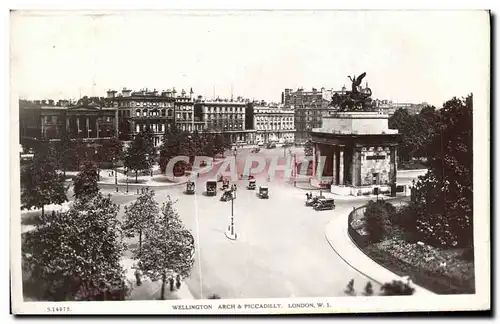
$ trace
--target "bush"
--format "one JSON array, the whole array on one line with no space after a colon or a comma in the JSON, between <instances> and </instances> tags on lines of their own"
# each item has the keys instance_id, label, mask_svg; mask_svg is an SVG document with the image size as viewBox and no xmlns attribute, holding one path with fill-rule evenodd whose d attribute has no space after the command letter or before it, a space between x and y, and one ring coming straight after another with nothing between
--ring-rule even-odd
<instances>
[{"instance_id":1,"label":"bush","mask_svg":"<svg viewBox=\"0 0 500 324\"><path fill-rule=\"evenodd\" d=\"M381 288L381 295L384 296L394 296L407 295L411 295L414 293L415 289L411 287L407 284L401 281L393 281L389 283L385 283Z\"/></svg>"},{"instance_id":2,"label":"bush","mask_svg":"<svg viewBox=\"0 0 500 324\"><path fill-rule=\"evenodd\" d=\"M221 298L218 294L214 293L210 295L209 295L207 299L221 299Z\"/></svg>"},{"instance_id":3,"label":"bush","mask_svg":"<svg viewBox=\"0 0 500 324\"><path fill-rule=\"evenodd\" d=\"M393 206L389 204L382 201L376 202L370 201L366 207L364 215L365 219L365 228L368 234L370 241L374 243L379 242L390 232L390 223L389 214L392 210L388 205L394 208Z\"/></svg>"},{"instance_id":4,"label":"bush","mask_svg":"<svg viewBox=\"0 0 500 324\"><path fill-rule=\"evenodd\" d=\"M364 290L364 295L367 296L372 296L373 294L373 287L371 283L372 282L368 282L365 287Z\"/></svg>"}]
</instances>

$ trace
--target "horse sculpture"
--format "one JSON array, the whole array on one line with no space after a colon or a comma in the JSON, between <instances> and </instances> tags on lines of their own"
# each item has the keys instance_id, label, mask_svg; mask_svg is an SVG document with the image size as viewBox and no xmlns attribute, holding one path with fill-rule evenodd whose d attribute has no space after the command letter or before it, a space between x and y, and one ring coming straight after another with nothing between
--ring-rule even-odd
<instances>
[{"instance_id":1,"label":"horse sculpture","mask_svg":"<svg viewBox=\"0 0 500 324\"><path fill-rule=\"evenodd\" d=\"M352 77L348 76L352 83L351 87L351 91L348 91L344 94L335 93L332 97L331 106L338 107L338 111L344 112L347 111L372 111L371 100L371 89L367 88L363 89L363 91L360 91L360 86L362 81L366 75L366 71L357 77L355 75Z\"/></svg>"}]
</instances>

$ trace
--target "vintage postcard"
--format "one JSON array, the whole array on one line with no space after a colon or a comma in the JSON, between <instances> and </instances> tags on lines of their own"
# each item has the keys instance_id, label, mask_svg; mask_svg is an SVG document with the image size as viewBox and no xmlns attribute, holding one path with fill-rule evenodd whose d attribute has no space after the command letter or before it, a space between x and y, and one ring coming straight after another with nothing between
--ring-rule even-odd
<instances>
[{"instance_id":1,"label":"vintage postcard","mask_svg":"<svg viewBox=\"0 0 500 324\"><path fill-rule=\"evenodd\" d=\"M489 182L490 15L489 11L292 11L268 10L60 11L12 10L10 17L11 112L11 295L13 314L296 314L490 310L490 209Z\"/></svg>"}]
</instances>

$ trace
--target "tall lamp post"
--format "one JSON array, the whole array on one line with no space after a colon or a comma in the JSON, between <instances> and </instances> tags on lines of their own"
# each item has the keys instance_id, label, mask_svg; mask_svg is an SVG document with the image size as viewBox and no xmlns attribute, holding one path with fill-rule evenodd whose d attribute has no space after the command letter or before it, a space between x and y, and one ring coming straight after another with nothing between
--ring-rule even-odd
<instances>
[{"instance_id":1,"label":"tall lamp post","mask_svg":"<svg viewBox=\"0 0 500 324\"><path fill-rule=\"evenodd\" d=\"M129 192L128 187L128 168L125 169L126 177L126 193L127 193Z\"/></svg>"},{"instance_id":2,"label":"tall lamp post","mask_svg":"<svg viewBox=\"0 0 500 324\"><path fill-rule=\"evenodd\" d=\"M97 160L97 173L98 181L100 181L100 162L98 154L98 152L99 154L98 149L96 145L94 152L95 153L95 157Z\"/></svg>"},{"instance_id":3,"label":"tall lamp post","mask_svg":"<svg viewBox=\"0 0 500 324\"><path fill-rule=\"evenodd\" d=\"M237 238L237 233L235 232L234 225L234 201L236 197L234 189L231 192L231 221L227 231L225 233L226 237L231 240L236 240Z\"/></svg>"},{"instance_id":4,"label":"tall lamp post","mask_svg":"<svg viewBox=\"0 0 500 324\"><path fill-rule=\"evenodd\" d=\"M113 156L113 169L115 177L115 181L116 191L117 192L119 191L117 179L116 161L116 160L115 156L114 158Z\"/></svg>"}]
</instances>

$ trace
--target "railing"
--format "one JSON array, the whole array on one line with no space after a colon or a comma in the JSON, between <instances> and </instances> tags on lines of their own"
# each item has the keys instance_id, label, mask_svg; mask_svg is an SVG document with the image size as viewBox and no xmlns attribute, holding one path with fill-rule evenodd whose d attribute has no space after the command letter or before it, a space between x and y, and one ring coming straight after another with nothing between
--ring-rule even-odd
<instances>
[{"instance_id":1,"label":"railing","mask_svg":"<svg viewBox=\"0 0 500 324\"><path fill-rule=\"evenodd\" d=\"M354 210L349 213L348 220L348 232L349 236L354 243L361 249L365 247L370 243L368 235L362 235L358 232L356 228L354 228L352 223L354 219L360 219L365 216L364 215L366 207L366 205L354 209Z\"/></svg>"}]
</instances>

